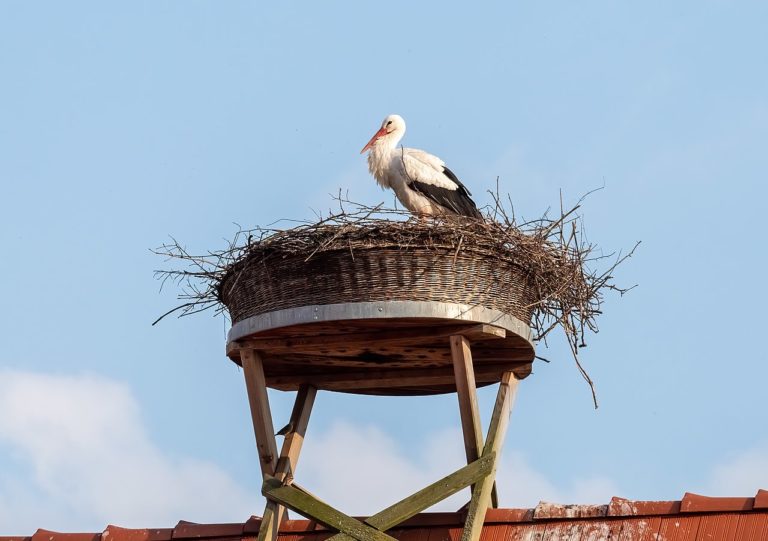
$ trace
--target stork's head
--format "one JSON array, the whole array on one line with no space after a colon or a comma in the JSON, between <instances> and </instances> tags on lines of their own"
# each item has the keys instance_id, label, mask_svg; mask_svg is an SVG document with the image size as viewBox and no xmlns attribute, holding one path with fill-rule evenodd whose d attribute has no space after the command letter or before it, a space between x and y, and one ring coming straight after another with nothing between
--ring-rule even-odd
<instances>
[{"instance_id":1,"label":"stork's head","mask_svg":"<svg viewBox=\"0 0 768 541\"><path fill-rule=\"evenodd\" d=\"M404 119L399 115L393 114L386 117L383 121L379 130L374 135L361 151L362 154L376 145L383 144L394 148L405 133L406 127Z\"/></svg>"}]
</instances>

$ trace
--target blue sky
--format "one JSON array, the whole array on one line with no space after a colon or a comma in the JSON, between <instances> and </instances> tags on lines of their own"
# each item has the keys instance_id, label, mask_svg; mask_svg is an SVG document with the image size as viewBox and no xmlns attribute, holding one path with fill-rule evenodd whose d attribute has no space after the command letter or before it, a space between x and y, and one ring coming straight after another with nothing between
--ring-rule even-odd
<instances>
[{"instance_id":1,"label":"blue sky","mask_svg":"<svg viewBox=\"0 0 768 541\"><path fill-rule=\"evenodd\" d=\"M768 485L768 428L764 404L768 367L761 339L765 333L765 179L768 168L768 6L763 2L475 2L470 6L400 2L383 4L212 2L42 2L0 0L0 234L3 287L0 337L0 534L31 534L36 528L97 531L109 523L135 527L168 526L178 521L241 521L262 511L258 468L241 372L223 356L227 322L207 315L149 324L175 303L173 287L160 293L152 271L165 265L149 251L174 235L194 250L219 249L238 227L314 217L340 188L367 204L394 200L374 184L359 151L388 113L401 113L409 123L405 143L440 155L474 193L479 204L489 204L496 177L524 217L538 217L564 194L567 203L604 184L582 207L587 236L607 252L643 245L616 275L618 283L639 286L623 299L611 295L582 359L596 383L601 406L596 412L562 341L554 340L520 390L499 474L502 505L531 506L541 499L573 503L604 503L613 495L637 499L679 499L684 492L747 496ZM462 461L456 397L382 399L320 394L297 477L315 493L351 512L370 513L456 467ZM272 394L276 425L289 414L291 395ZM360 466L350 479L330 479L324 471L340 463ZM493 390L480 392L487 422Z\"/></svg>"}]
</instances>

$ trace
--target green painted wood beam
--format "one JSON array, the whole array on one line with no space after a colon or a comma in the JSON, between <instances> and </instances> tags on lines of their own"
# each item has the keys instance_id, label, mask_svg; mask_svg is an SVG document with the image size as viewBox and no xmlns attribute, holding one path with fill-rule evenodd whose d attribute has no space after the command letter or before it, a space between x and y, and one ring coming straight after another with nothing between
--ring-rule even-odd
<instances>
[{"instance_id":1,"label":"green painted wood beam","mask_svg":"<svg viewBox=\"0 0 768 541\"><path fill-rule=\"evenodd\" d=\"M492 470L496 454L492 451L476 461L464 467L368 518L363 522L381 531L386 531L396 526L411 517L467 487L487 477ZM328 541L350 541L350 537L342 533L331 537Z\"/></svg>"},{"instance_id":2,"label":"green painted wood beam","mask_svg":"<svg viewBox=\"0 0 768 541\"><path fill-rule=\"evenodd\" d=\"M397 541L393 538L372 527L346 515L306 493L292 486L284 485L278 480L274 478L270 478L264 481L262 492L264 496L328 527L343 533L360 541Z\"/></svg>"}]
</instances>

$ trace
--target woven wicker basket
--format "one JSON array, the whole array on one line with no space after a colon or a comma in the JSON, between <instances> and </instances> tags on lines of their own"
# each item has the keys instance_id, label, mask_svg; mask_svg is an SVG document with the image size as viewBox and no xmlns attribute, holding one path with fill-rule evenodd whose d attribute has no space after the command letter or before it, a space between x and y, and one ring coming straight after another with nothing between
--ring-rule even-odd
<instances>
[{"instance_id":1,"label":"woven wicker basket","mask_svg":"<svg viewBox=\"0 0 768 541\"><path fill-rule=\"evenodd\" d=\"M377 301L436 301L491 308L513 316L526 323L530 322L533 295L523 268L515 264L465 249L458 253L453 249L418 246L404 248L388 247L357 248L351 250L332 250L316 253L308 260L303 256L290 256L255 254L236 264L221 283L220 296L229 311L233 323L264 313L305 306Z\"/></svg>"}]
</instances>

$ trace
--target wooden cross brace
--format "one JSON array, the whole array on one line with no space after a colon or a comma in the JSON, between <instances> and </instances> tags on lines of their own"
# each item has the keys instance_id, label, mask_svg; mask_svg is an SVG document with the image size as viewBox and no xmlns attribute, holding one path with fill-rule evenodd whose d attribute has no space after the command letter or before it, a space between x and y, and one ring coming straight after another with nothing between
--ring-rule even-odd
<instances>
[{"instance_id":1,"label":"wooden cross brace","mask_svg":"<svg viewBox=\"0 0 768 541\"><path fill-rule=\"evenodd\" d=\"M483 443L469 338L462 335L451 335L450 340L467 460L466 466L374 515L361 521L342 513L293 483L293 477L316 394L316 388L305 384L299 388L281 451L278 456L262 360L257 350L246 347L240 350L264 483L262 491L267 501L259 532L259 541L275 541L286 507L339 532L331 538L335 541L395 541L384 532L468 486L473 486L461 541L475 541L479 539L487 508L496 504L495 477L498 461L518 383L512 371L504 372L500 383L485 443Z\"/></svg>"}]
</instances>

